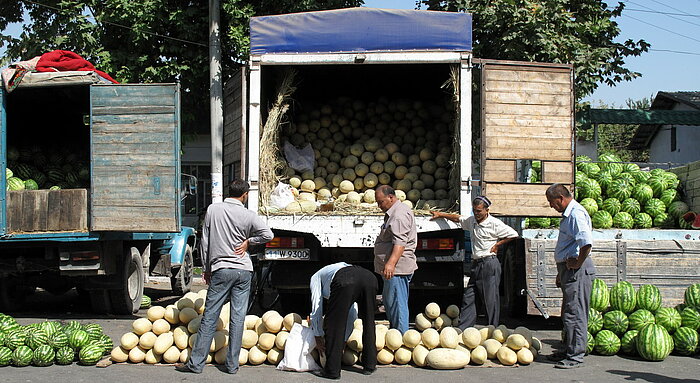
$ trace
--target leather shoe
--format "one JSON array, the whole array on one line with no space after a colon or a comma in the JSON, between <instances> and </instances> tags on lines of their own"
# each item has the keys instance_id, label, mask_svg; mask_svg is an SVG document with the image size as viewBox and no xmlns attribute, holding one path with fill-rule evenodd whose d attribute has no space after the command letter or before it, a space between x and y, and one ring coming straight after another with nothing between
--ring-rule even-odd
<instances>
[{"instance_id":1,"label":"leather shoe","mask_svg":"<svg viewBox=\"0 0 700 383\"><path fill-rule=\"evenodd\" d=\"M376 368L373 369L363 368L361 373L364 375L369 375L373 374L376 370Z\"/></svg>"},{"instance_id":2,"label":"leather shoe","mask_svg":"<svg viewBox=\"0 0 700 383\"><path fill-rule=\"evenodd\" d=\"M319 370L317 371L312 371L312 374L318 377L325 378L325 379L338 380L340 379L340 375L335 376L331 375L330 375L324 370Z\"/></svg>"},{"instance_id":3,"label":"leather shoe","mask_svg":"<svg viewBox=\"0 0 700 383\"><path fill-rule=\"evenodd\" d=\"M190 369L186 364L182 363L176 363L175 366L175 370L181 372L189 373L193 373L198 374L202 372L197 372Z\"/></svg>"}]
</instances>

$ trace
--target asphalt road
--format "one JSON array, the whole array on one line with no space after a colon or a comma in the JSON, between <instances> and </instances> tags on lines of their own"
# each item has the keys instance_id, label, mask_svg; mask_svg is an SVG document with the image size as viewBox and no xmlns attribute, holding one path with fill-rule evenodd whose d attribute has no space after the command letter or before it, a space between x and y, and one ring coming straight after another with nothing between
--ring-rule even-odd
<instances>
[{"instance_id":1,"label":"asphalt road","mask_svg":"<svg viewBox=\"0 0 700 383\"><path fill-rule=\"evenodd\" d=\"M648 362L635 358L616 356L607 357L592 355L585 358L585 366L574 370L560 370L553 368L553 364L541 356L530 366L505 367L494 363L479 367L473 366L453 371L439 371L408 366L380 366L375 374L368 377L351 370L342 371L342 381L353 382L397 382L420 381L443 382L483 382L488 381L511 382L593 382L597 383L610 382L700 383L700 358L670 355L664 362ZM0 382L199 382L271 382L275 381L294 382L315 382L324 380L310 374L278 371L272 365L242 366L235 378L219 370L214 366L207 366L201 375L179 373L170 365L116 364L103 368L83 366L73 364L69 366L31 367L0 367ZM26 311L12 314L22 325L45 320L76 320L101 324L105 332L117 343L122 334L130 330L132 321L140 316L145 316L145 309L134 316L97 316L89 312L89 303L73 291L59 297L40 291L28 298L28 307ZM528 317L520 319L507 318L505 322L510 328L520 325L528 326L543 343L543 355L549 354L554 346L559 346L558 319L545 320L540 317ZM169 284L165 282L149 283L145 291L159 305L167 305L179 298L168 294Z\"/></svg>"}]
</instances>

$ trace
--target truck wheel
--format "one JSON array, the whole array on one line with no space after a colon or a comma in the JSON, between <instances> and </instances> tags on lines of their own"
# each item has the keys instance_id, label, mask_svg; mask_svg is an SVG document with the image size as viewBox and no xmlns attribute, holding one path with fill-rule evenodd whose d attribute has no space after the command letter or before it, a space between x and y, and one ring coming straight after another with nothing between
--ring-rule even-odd
<instances>
[{"instance_id":1,"label":"truck wheel","mask_svg":"<svg viewBox=\"0 0 700 383\"><path fill-rule=\"evenodd\" d=\"M110 296L112 309L115 314L132 314L138 312L143 294L144 284L144 275L141 256L137 248L131 247L120 266L120 271L117 277L120 286L118 289L110 291Z\"/></svg>"},{"instance_id":2,"label":"truck wheel","mask_svg":"<svg viewBox=\"0 0 700 383\"><path fill-rule=\"evenodd\" d=\"M108 290L102 289L88 291L93 312L100 314L105 314L110 312L111 308L111 304L110 295Z\"/></svg>"},{"instance_id":3,"label":"truck wheel","mask_svg":"<svg viewBox=\"0 0 700 383\"><path fill-rule=\"evenodd\" d=\"M183 258L183 262L173 277L171 277L171 287L174 294L179 295L183 295L190 292L193 278L193 257L190 245L186 245L185 253Z\"/></svg>"}]
</instances>

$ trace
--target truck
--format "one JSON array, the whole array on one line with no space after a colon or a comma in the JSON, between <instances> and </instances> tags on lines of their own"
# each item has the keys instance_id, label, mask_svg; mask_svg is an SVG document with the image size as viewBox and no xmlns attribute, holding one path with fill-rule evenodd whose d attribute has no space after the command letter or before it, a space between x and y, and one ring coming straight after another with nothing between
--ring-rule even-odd
<instances>
[{"instance_id":1,"label":"truck","mask_svg":"<svg viewBox=\"0 0 700 383\"><path fill-rule=\"evenodd\" d=\"M357 8L341 10L258 17L251 18L251 51L249 63L235 72L227 83L224 95L224 182L237 178L248 180L251 186L248 208L259 212L276 235L257 259L269 277L267 283L277 291L284 310L302 312L308 308L308 283L312 274L325 264L343 261L373 269L373 244L385 217L371 202L371 186L386 183L401 191L416 211L418 269L410 282L412 313L428 302L460 303L465 276L470 270L470 246L463 230L451 222L431 220L429 210L437 208L465 215L471 214L471 200L478 188L493 201L492 214L502 216L555 216L543 194L552 183L574 184L574 116L573 71L572 65L475 59L471 52L471 15L462 13ZM270 208L270 196L278 180L292 183L294 178L302 182L300 198L309 198L309 180L319 206L315 211ZM313 173L290 169L287 141L299 150L308 145L314 151ZM540 161L546 170L540 183L528 183L528 175L534 161ZM339 190L342 181L353 182L353 192ZM346 210L347 200L361 196L365 203L354 200ZM330 193L333 203L319 201ZM285 150L285 162L274 162Z\"/></svg>"},{"instance_id":2,"label":"truck","mask_svg":"<svg viewBox=\"0 0 700 383\"><path fill-rule=\"evenodd\" d=\"M151 274L170 278L174 294L183 294L190 290L193 278L193 249L196 244L195 229L181 225L181 199L196 192L196 178L180 174L180 100L178 84L107 84L94 72L78 72L27 73L18 86L10 91L4 85L0 93L0 163L6 170L6 177L0 177L0 310L8 312L21 310L26 297L39 288L58 295L76 287L79 295L98 313L132 314L140 309L145 279Z\"/></svg>"}]
</instances>

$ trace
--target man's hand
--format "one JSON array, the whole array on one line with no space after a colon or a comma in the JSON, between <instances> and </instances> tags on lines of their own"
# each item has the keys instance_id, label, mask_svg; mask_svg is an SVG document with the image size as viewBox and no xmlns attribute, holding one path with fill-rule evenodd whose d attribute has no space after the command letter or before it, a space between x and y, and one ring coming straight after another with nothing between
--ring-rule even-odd
<instances>
[{"instance_id":1,"label":"man's hand","mask_svg":"<svg viewBox=\"0 0 700 383\"><path fill-rule=\"evenodd\" d=\"M430 211L430 212L432 215L433 216L429 219L431 220L435 220L441 218L442 218L440 212L434 211Z\"/></svg>"},{"instance_id":2,"label":"man's hand","mask_svg":"<svg viewBox=\"0 0 700 383\"><path fill-rule=\"evenodd\" d=\"M574 258L567 258L566 261L566 265L568 269L575 270L579 269L582 265L583 262L579 260L579 256Z\"/></svg>"},{"instance_id":3,"label":"man's hand","mask_svg":"<svg viewBox=\"0 0 700 383\"><path fill-rule=\"evenodd\" d=\"M387 263L387 265L386 263L382 272L383 277L387 280L391 279L394 275L395 269L395 265L394 265Z\"/></svg>"},{"instance_id":4,"label":"man's hand","mask_svg":"<svg viewBox=\"0 0 700 383\"><path fill-rule=\"evenodd\" d=\"M247 251L249 243L250 242L246 239L243 243L234 249L234 254L236 255L243 256Z\"/></svg>"},{"instance_id":5,"label":"man's hand","mask_svg":"<svg viewBox=\"0 0 700 383\"><path fill-rule=\"evenodd\" d=\"M209 285L211 280L211 273L209 272L204 272L203 274L203 278L206 284Z\"/></svg>"},{"instance_id":6,"label":"man's hand","mask_svg":"<svg viewBox=\"0 0 700 383\"><path fill-rule=\"evenodd\" d=\"M320 350L318 351L320 352L324 352L325 354L325 341L324 337L315 336L316 345L316 349Z\"/></svg>"},{"instance_id":7,"label":"man's hand","mask_svg":"<svg viewBox=\"0 0 700 383\"><path fill-rule=\"evenodd\" d=\"M491 253L498 254L499 245L497 244L495 244L495 246L494 244L490 250Z\"/></svg>"},{"instance_id":8,"label":"man's hand","mask_svg":"<svg viewBox=\"0 0 700 383\"><path fill-rule=\"evenodd\" d=\"M561 287L561 279L559 274L556 275L555 283L556 287L562 288Z\"/></svg>"}]
</instances>

